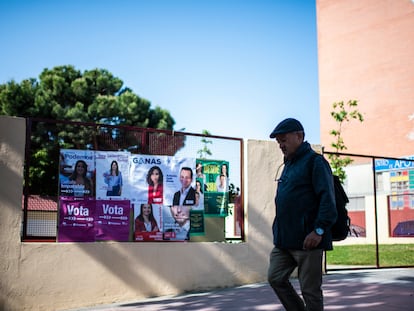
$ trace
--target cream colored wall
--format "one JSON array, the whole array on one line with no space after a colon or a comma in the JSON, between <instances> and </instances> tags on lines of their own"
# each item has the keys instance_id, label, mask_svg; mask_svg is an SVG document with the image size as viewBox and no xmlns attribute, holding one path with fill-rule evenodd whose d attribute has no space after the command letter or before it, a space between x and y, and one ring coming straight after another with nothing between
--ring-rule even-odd
<instances>
[{"instance_id":1,"label":"cream colored wall","mask_svg":"<svg viewBox=\"0 0 414 311\"><path fill-rule=\"evenodd\" d=\"M0 182L0 310L58 310L109 303L135 300L146 297L177 294L187 291L196 291L266 281L268 255L272 247L271 225L274 215L273 197L275 188L274 175L276 166L282 159L281 153L274 142L249 140L247 144L245 182L246 242L237 244L204 242L196 243L121 243L112 242L92 243L21 243L20 238L22 215L21 208L25 130L25 120L20 118L0 117L0 168L2 175Z\"/></svg>"},{"instance_id":2,"label":"cream colored wall","mask_svg":"<svg viewBox=\"0 0 414 311\"><path fill-rule=\"evenodd\" d=\"M22 275L19 266L21 256L20 241L21 209L23 176L22 178L25 137L25 120L16 118L6 117L0 117L0 169L1 173L0 184L0 310L17 310L18 304L10 300L10 305L8 297L19 296L23 296L25 291L24 284L18 277Z\"/></svg>"}]
</instances>

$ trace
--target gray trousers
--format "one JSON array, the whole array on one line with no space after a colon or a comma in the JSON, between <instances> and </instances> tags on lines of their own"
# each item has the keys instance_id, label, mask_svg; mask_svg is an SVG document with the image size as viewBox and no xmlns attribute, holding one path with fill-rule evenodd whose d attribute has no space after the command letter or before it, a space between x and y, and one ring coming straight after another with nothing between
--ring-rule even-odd
<instances>
[{"instance_id":1,"label":"gray trousers","mask_svg":"<svg viewBox=\"0 0 414 311\"><path fill-rule=\"evenodd\" d=\"M268 281L271 286L278 297L280 301L287 311L323 311L322 276L322 264L323 250L319 249L309 250L284 250L274 247L270 255L270 262L268 272ZM297 266L298 268L298 277L303 299L301 298L293 287L289 280L292 273Z\"/></svg>"}]
</instances>

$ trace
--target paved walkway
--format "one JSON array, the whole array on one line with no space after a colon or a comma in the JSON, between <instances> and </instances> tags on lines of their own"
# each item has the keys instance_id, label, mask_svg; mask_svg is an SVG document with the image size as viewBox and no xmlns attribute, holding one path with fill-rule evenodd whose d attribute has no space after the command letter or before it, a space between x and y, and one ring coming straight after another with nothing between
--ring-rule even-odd
<instances>
[{"instance_id":1,"label":"paved walkway","mask_svg":"<svg viewBox=\"0 0 414 311\"><path fill-rule=\"evenodd\" d=\"M414 269L381 269L332 272L324 276L324 290L325 310L390 311L414 310ZM136 311L215 311L223 310L230 311L251 311L284 310L270 287L266 282L238 287L202 293L155 298L143 300L76 310L93 311ZM293 278L292 283L298 288L297 280Z\"/></svg>"}]
</instances>

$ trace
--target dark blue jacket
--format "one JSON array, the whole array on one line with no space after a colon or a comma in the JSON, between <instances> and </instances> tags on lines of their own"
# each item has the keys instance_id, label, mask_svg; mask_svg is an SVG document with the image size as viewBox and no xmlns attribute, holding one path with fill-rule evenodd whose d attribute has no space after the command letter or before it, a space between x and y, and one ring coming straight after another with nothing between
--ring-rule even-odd
<instances>
[{"instance_id":1,"label":"dark blue jacket","mask_svg":"<svg viewBox=\"0 0 414 311\"><path fill-rule=\"evenodd\" d=\"M332 250L332 240L330 228L337 218L337 214L335 203L333 179L331 169L327 161L321 156L311 149L310 143L303 142L290 160L286 160L284 169L280 178L279 177L275 200L276 210L276 215L273 224L273 241L275 246L282 249L303 249L303 243L306 236L315 229L319 227L325 230L322 241L317 248L328 250Z\"/></svg>"}]
</instances>

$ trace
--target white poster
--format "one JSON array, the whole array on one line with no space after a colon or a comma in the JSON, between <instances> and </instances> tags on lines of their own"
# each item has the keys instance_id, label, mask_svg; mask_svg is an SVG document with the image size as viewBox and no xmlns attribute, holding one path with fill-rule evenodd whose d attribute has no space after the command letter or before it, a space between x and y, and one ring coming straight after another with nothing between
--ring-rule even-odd
<instances>
[{"instance_id":1,"label":"white poster","mask_svg":"<svg viewBox=\"0 0 414 311\"><path fill-rule=\"evenodd\" d=\"M184 240L188 239L188 233L190 225L189 210L196 204L195 195L195 159L191 158L183 158L166 156L132 155L130 160L129 183L131 187L131 202L134 206L135 232L135 240L157 240L161 234L156 234L154 228L156 223L157 230L163 233L164 240ZM179 235L171 232L173 228L176 233L181 230L184 233ZM177 208L176 205L185 206L184 208ZM141 215L145 214L145 220ZM147 228L143 226L145 222ZM146 231L152 233L142 233Z\"/></svg>"},{"instance_id":2,"label":"white poster","mask_svg":"<svg viewBox=\"0 0 414 311\"><path fill-rule=\"evenodd\" d=\"M182 168L187 169L191 172L191 176L190 185L193 190L195 186L194 170L195 168L195 159L191 158L181 158L166 156L136 155L132 155L130 158L129 183L131 187L131 202L139 204L146 203L168 205L173 205L174 194L181 189L182 185L180 181L180 172ZM188 200L186 205L194 205L195 201L191 202Z\"/></svg>"},{"instance_id":3,"label":"white poster","mask_svg":"<svg viewBox=\"0 0 414 311\"><path fill-rule=\"evenodd\" d=\"M128 184L129 180L129 161L130 153L128 152L97 151L95 154L96 174L96 199L103 199L126 200L130 197Z\"/></svg>"}]
</instances>

